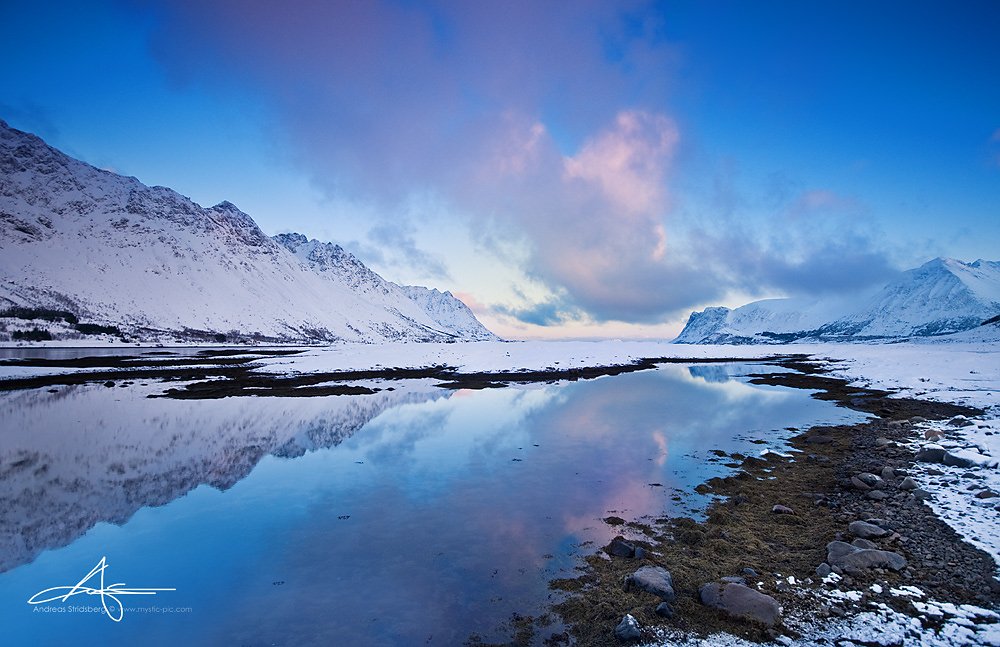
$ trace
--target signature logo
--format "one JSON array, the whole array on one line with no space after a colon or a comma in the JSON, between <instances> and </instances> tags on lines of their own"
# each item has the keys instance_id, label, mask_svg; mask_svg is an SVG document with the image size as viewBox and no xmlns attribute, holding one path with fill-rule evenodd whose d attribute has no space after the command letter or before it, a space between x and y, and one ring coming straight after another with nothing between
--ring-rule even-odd
<instances>
[{"instance_id":1,"label":"signature logo","mask_svg":"<svg viewBox=\"0 0 1000 647\"><path fill-rule=\"evenodd\" d=\"M107 616L115 622L120 622L124 614L124 607L119 596L138 595L155 595L159 592L177 590L173 588L125 588L125 583L116 583L105 586L105 572L108 567L106 557L102 557L95 567L74 586L58 586L45 589L35 594L28 600L28 604L39 605L55 602L65 602L74 596L84 594L89 596L94 595L100 596L103 609ZM86 584L99 575L99 588L95 588Z\"/></svg>"}]
</instances>

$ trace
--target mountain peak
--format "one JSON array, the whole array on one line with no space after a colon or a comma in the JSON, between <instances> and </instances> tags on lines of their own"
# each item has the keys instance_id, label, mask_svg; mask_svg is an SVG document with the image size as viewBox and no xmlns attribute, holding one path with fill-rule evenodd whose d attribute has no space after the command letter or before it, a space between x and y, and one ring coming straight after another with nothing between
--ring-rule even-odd
<instances>
[{"instance_id":1,"label":"mountain peak","mask_svg":"<svg viewBox=\"0 0 1000 647\"><path fill-rule=\"evenodd\" d=\"M691 315L685 328L675 341L681 343L783 343L793 341L848 341L885 340L943 335L971 329L1000 310L1000 263L980 260L970 264L956 259L939 257L907 271L899 278L885 286L866 303L855 298L834 299L828 298L811 302L783 299L752 302L730 312L724 308L709 308Z\"/></svg>"},{"instance_id":2,"label":"mountain peak","mask_svg":"<svg viewBox=\"0 0 1000 647\"><path fill-rule=\"evenodd\" d=\"M0 307L12 305L63 310L100 325L112 325L141 341L212 341L223 337L229 342L350 341L369 343L385 341L446 341L481 339L476 335L450 329L339 246L309 240L301 234L266 237L251 217L227 200L206 209L170 189L145 186L139 180L104 171L63 154L35 136L4 126L0 130L0 170L5 186L0 195ZM54 332L73 340L84 334L71 329ZM0 330L0 342L9 337Z\"/></svg>"}]
</instances>

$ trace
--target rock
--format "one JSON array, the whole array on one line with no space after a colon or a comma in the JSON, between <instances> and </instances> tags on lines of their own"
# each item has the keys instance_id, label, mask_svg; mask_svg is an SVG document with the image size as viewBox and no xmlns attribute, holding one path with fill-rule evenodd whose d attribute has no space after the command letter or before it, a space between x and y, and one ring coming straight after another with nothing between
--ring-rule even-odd
<instances>
[{"instance_id":1,"label":"rock","mask_svg":"<svg viewBox=\"0 0 1000 647\"><path fill-rule=\"evenodd\" d=\"M937 463L952 466L967 468L973 465L972 461L954 455L942 448L938 447L922 448L916 455L915 460L922 462Z\"/></svg>"},{"instance_id":2,"label":"rock","mask_svg":"<svg viewBox=\"0 0 1000 647\"><path fill-rule=\"evenodd\" d=\"M676 597L670 572L660 566L643 566L625 579L625 590L636 588L658 596L665 602L672 602Z\"/></svg>"},{"instance_id":3,"label":"rock","mask_svg":"<svg viewBox=\"0 0 1000 647\"><path fill-rule=\"evenodd\" d=\"M914 458L922 463L942 463L944 460L944 455L947 454L943 447L925 447L920 450Z\"/></svg>"},{"instance_id":4,"label":"rock","mask_svg":"<svg viewBox=\"0 0 1000 647\"><path fill-rule=\"evenodd\" d=\"M646 551L642 547L636 546L634 554L634 558L638 560L642 560L646 558Z\"/></svg>"},{"instance_id":5,"label":"rock","mask_svg":"<svg viewBox=\"0 0 1000 647\"><path fill-rule=\"evenodd\" d=\"M978 499L995 498L999 496L998 493L988 489L979 492L974 496Z\"/></svg>"},{"instance_id":6,"label":"rock","mask_svg":"<svg viewBox=\"0 0 1000 647\"><path fill-rule=\"evenodd\" d=\"M617 639L623 642L637 640L641 637L641 633L639 624L635 618L630 614L626 614L614 630L614 634Z\"/></svg>"},{"instance_id":7,"label":"rock","mask_svg":"<svg viewBox=\"0 0 1000 647\"><path fill-rule=\"evenodd\" d=\"M952 466L963 468L968 468L973 466L974 464L971 460L956 456L947 451L944 456L943 465Z\"/></svg>"},{"instance_id":8,"label":"rock","mask_svg":"<svg viewBox=\"0 0 1000 647\"><path fill-rule=\"evenodd\" d=\"M772 627L778 620L780 615L780 606L774 598L743 585L734 583L706 583L699 588L699 595L701 602L707 606L720 610L732 616L753 620Z\"/></svg>"},{"instance_id":9,"label":"rock","mask_svg":"<svg viewBox=\"0 0 1000 647\"><path fill-rule=\"evenodd\" d=\"M883 500L889 497L887 493L881 490L875 489L876 490L871 490L865 493L866 497L873 500Z\"/></svg>"},{"instance_id":10,"label":"rock","mask_svg":"<svg viewBox=\"0 0 1000 647\"><path fill-rule=\"evenodd\" d=\"M656 615L666 618L672 618L674 614L673 608L666 602L662 602L656 607L655 611Z\"/></svg>"},{"instance_id":11,"label":"rock","mask_svg":"<svg viewBox=\"0 0 1000 647\"><path fill-rule=\"evenodd\" d=\"M832 571L830 565L823 561L815 570L815 574L819 577L824 578L829 575Z\"/></svg>"},{"instance_id":12,"label":"rock","mask_svg":"<svg viewBox=\"0 0 1000 647\"><path fill-rule=\"evenodd\" d=\"M609 516L605 518L604 517L603 521L608 524L613 526L622 525L626 522L623 518L616 516Z\"/></svg>"},{"instance_id":13,"label":"rock","mask_svg":"<svg viewBox=\"0 0 1000 647\"><path fill-rule=\"evenodd\" d=\"M852 476L850 480L851 483L855 488L866 491L871 489L871 487L865 483L856 476Z\"/></svg>"},{"instance_id":14,"label":"rock","mask_svg":"<svg viewBox=\"0 0 1000 647\"><path fill-rule=\"evenodd\" d=\"M881 448L884 447L893 446L896 444L891 440L884 437L878 437L875 441L876 446Z\"/></svg>"},{"instance_id":15,"label":"rock","mask_svg":"<svg viewBox=\"0 0 1000 647\"><path fill-rule=\"evenodd\" d=\"M913 490L917 489L918 485L911 477L907 476L902 480L898 486L902 490Z\"/></svg>"},{"instance_id":16,"label":"rock","mask_svg":"<svg viewBox=\"0 0 1000 647\"><path fill-rule=\"evenodd\" d=\"M725 576L721 578L721 582L742 584L746 585L746 581L743 577L737 576Z\"/></svg>"},{"instance_id":17,"label":"rock","mask_svg":"<svg viewBox=\"0 0 1000 647\"><path fill-rule=\"evenodd\" d=\"M851 545L857 548L862 549L878 549L878 546L874 543L866 539L858 538L851 542Z\"/></svg>"},{"instance_id":18,"label":"rock","mask_svg":"<svg viewBox=\"0 0 1000 647\"><path fill-rule=\"evenodd\" d=\"M784 505L777 504L772 507L772 513L779 514L795 514L794 510Z\"/></svg>"},{"instance_id":19,"label":"rock","mask_svg":"<svg viewBox=\"0 0 1000 647\"><path fill-rule=\"evenodd\" d=\"M895 480L895 474L892 468L888 466L884 466L881 472L881 478L885 481L890 482Z\"/></svg>"},{"instance_id":20,"label":"rock","mask_svg":"<svg viewBox=\"0 0 1000 647\"><path fill-rule=\"evenodd\" d=\"M744 567L741 572L744 576L749 577L758 577L758 573L754 569L749 567Z\"/></svg>"},{"instance_id":21,"label":"rock","mask_svg":"<svg viewBox=\"0 0 1000 647\"><path fill-rule=\"evenodd\" d=\"M877 488L883 485L882 479L874 474L863 472L856 475L858 479L871 488Z\"/></svg>"},{"instance_id":22,"label":"rock","mask_svg":"<svg viewBox=\"0 0 1000 647\"><path fill-rule=\"evenodd\" d=\"M926 500L932 498L932 494L924 489L919 488L912 491L912 495L915 499L920 500Z\"/></svg>"},{"instance_id":23,"label":"rock","mask_svg":"<svg viewBox=\"0 0 1000 647\"><path fill-rule=\"evenodd\" d=\"M110 388L115 386L115 382L109 380L104 383L104 386Z\"/></svg>"},{"instance_id":24,"label":"rock","mask_svg":"<svg viewBox=\"0 0 1000 647\"><path fill-rule=\"evenodd\" d=\"M887 427L891 430L896 431L900 431L902 428L902 422L897 420L893 420L888 423Z\"/></svg>"},{"instance_id":25,"label":"rock","mask_svg":"<svg viewBox=\"0 0 1000 647\"><path fill-rule=\"evenodd\" d=\"M910 423L915 424L923 423L929 421L925 418L920 416L915 416L911 418L910 419Z\"/></svg>"},{"instance_id":26,"label":"rock","mask_svg":"<svg viewBox=\"0 0 1000 647\"><path fill-rule=\"evenodd\" d=\"M854 536L866 539L883 537L889 535L891 532L874 524L863 521L854 521L849 524L848 529Z\"/></svg>"},{"instance_id":27,"label":"rock","mask_svg":"<svg viewBox=\"0 0 1000 647\"><path fill-rule=\"evenodd\" d=\"M627 558L632 558L635 554L635 545L627 541L621 536L616 536L605 549L612 556Z\"/></svg>"},{"instance_id":28,"label":"rock","mask_svg":"<svg viewBox=\"0 0 1000 647\"><path fill-rule=\"evenodd\" d=\"M860 549L844 542L834 541L827 545L828 554L827 561L833 568L840 568L849 575L858 575L868 570L876 568L885 568L898 571L906 567L907 561L903 556L897 553L875 549Z\"/></svg>"},{"instance_id":29,"label":"rock","mask_svg":"<svg viewBox=\"0 0 1000 647\"><path fill-rule=\"evenodd\" d=\"M970 420L964 416L959 415L949 420L947 424L954 427L963 427L972 426L974 423Z\"/></svg>"},{"instance_id":30,"label":"rock","mask_svg":"<svg viewBox=\"0 0 1000 647\"><path fill-rule=\"evenodd\" d=\"M834 541L827 544L828 557L827 562L835 572L843 557L855 551L854 547L845 542L839 541Z\"/></svg>"}]
</instances>

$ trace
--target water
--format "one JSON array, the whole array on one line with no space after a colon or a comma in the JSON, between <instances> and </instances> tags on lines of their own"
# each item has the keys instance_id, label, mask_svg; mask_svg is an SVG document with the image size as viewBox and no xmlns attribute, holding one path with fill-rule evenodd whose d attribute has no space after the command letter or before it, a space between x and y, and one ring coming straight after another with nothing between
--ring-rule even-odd
<instances>
[{"instance_id":1,"label":"water","mask_svg":"<svg viewBox=\"0 0 1000 647\"><path fill-rule=\"evenodd\" d=\"M860 415L808 397L805 391L748 385L739 375L764 366L675 366L586 382L450 393L421 380L370 396L289 399L244 398L204 401L147 399L163 385L111 389L93 385L0 394L0 612L6 644L104 643L269 645L274 644L460 644L473 633L499 640L512 613L538 613L553 599L547 581L571 575L581 556L596 550L618 532L600 521L611 513L631 521L649 516L696 514L704 499L690 494L694 486L726 470L709 450L756 454L766 447L780 448L788 427L854 422ZM102 613L58 612L71 604L100 607L99 597L32 607L26 599L46 587L76 584L105 555L108 564L106 584L177 589L150 597L125 599L124 618L117 624Z\"/></svg>"}]
</instances>

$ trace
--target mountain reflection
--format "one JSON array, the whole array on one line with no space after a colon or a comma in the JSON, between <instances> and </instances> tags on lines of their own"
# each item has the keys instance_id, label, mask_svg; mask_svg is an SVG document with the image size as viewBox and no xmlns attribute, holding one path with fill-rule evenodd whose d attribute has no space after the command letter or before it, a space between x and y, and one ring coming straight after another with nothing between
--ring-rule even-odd
<instances>
[{"instance_id":1,"label":"mountain reflection","mask_svg":"<svg viewBox=\"0 0 1000 647\"><path fill-rule=\"evenodd\" d=\"M165 505L204 483L224 491L248 475L264 456L295 457L317 449L336 446L386 409L403 404L445 397L451 392L428 386L418 390L382 391L374 395L292 399L236 398L202 402L149 398L142 388L106 388L96 384L62 388L54 393L44 390L9 392L0 396L0 418L4 421L0 443L0 573L32 560L43 550L67 545L99 522L124 523L141 507Z\"/></svg>"}]
</instances>

